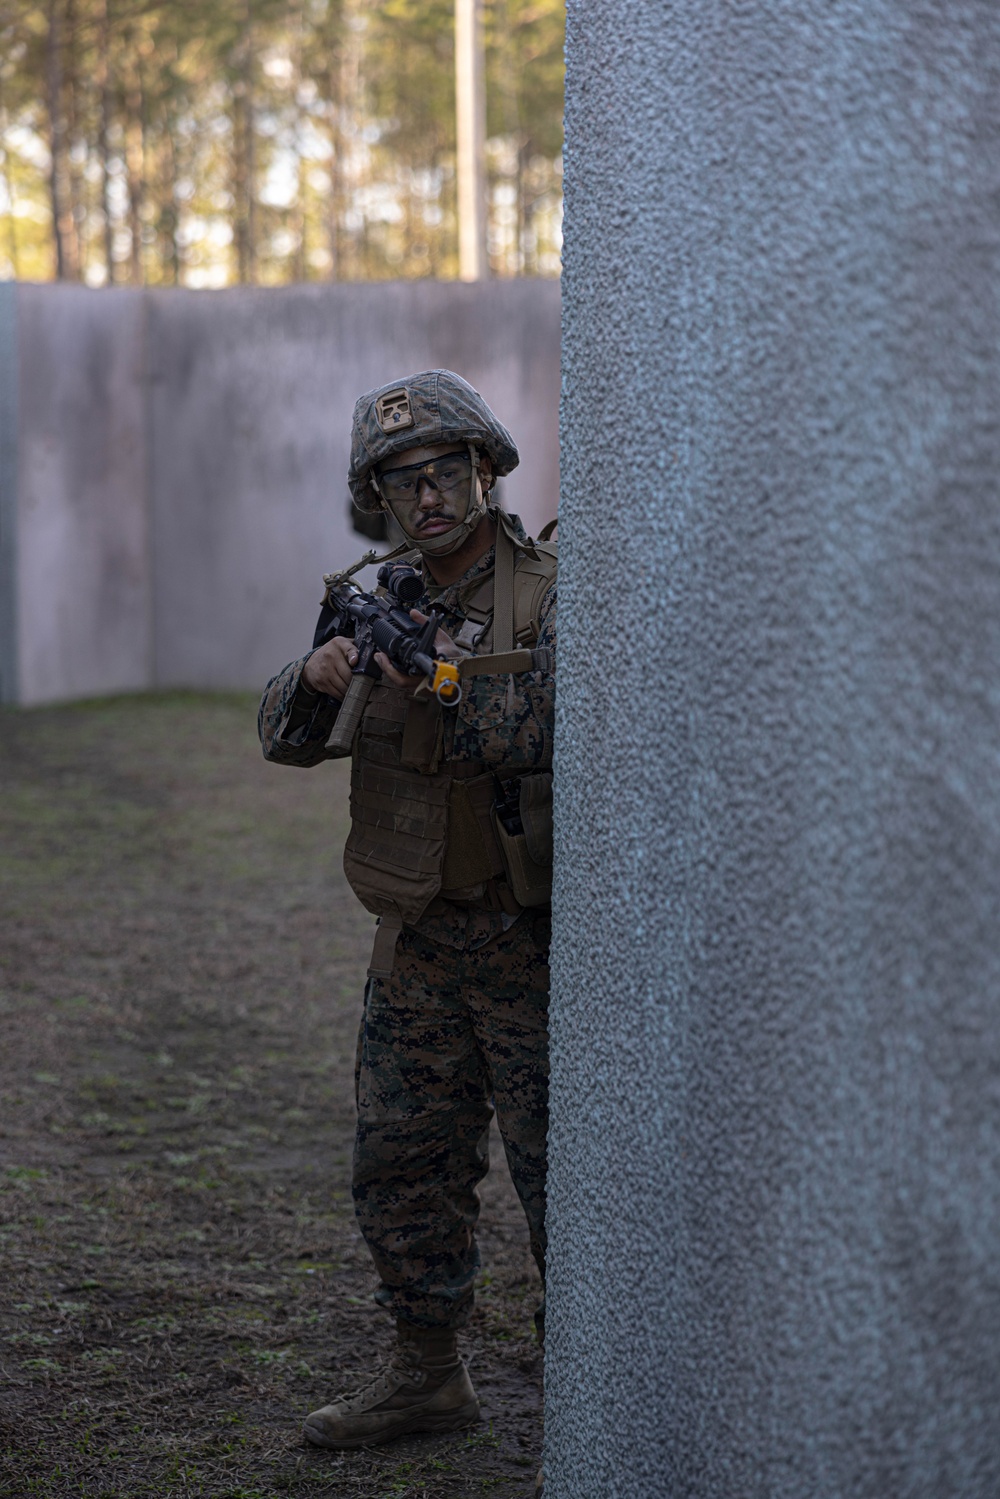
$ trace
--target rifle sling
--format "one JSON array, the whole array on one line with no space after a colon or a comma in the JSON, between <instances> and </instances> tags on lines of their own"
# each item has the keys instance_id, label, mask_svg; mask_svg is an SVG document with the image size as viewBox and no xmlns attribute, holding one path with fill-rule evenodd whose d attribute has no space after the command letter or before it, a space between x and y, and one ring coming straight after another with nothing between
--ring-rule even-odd
<instances>
[{"instance_id":1,"label":"rifle sling","mask_svg":"<svg viewBox=\"0 0 1000 1499\"><path fill-rule=\"evenodd\" d=\"M554 670L553 652L547 648L523 648L479 656L463 658L458 665L461 680L485 674L504 674Z\"/></svg>"}]
</instances>

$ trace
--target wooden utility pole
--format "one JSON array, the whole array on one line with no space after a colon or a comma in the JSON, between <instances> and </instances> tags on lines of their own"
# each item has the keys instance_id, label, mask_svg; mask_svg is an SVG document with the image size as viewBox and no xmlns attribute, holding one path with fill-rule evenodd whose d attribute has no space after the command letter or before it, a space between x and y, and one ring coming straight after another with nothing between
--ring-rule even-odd
<instances>
[{"instance_id":1,"label":"wooden utility pole","mask_svg":"<svg viewBox=\"0 0 1000 1499\"><path fill-rule=\"evenodd\" d=\"M485 61L481 0L455 0L456 109L457 123L457 172L459 239L459 276L464 281L476 281L488 275L486 235L487 218L485 157L486 114Z\"/></svg>"}]
</instances>

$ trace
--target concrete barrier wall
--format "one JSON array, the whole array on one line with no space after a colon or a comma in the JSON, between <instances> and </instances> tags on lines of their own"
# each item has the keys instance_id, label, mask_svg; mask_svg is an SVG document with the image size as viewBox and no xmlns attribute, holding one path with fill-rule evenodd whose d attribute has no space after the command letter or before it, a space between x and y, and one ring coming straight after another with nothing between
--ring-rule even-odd
<instances>
[{"instance_id":1,"label":"concrete barrier wall","mask_svg":"<svg viewBox=\"0 0 1000 1499\"><path fill-rule=\"evenodd\" d=\"M457 369L481 391L516 435L523 461L505 486L504 501L537 527L555 511L558 489L559 292L553 282L520 281L473 286L428 282L292 288L281 292L236 291L213 297L187 292L152 299L150 307L151 409L157 660L157 681L202 686L259 683L310 643L325 570L359 555L368 544L348 528L346 483L351 415L358 393L417 369L442 366Z\"/></svg>"},{"instance_id":2,"label":"concrete barrier wall","mask_svg":"<svg viewBox=\"0 0 1000 1499\"><path fill-rule=\"evenodd\" d=\"M9 579L0 640L3 696L26 704L151 686L254 687L310 643L325 570L357 557L368 544L348 526L346 477L351 410L360 391L413 370L443 365L463 373L497 409L520 443L523 464L505 483L504 502L537 529L554 511L558 492L559 287L551 281L471 285L425 282L212 292L91 292L77 287L0 286L0 567Z\"/></svg>"},{"instance_id":3,"label":"concrete barrier wall","mask_svg":"<svg viewBox=\"0 0 1000 1499\"><path fill-rule=\"evenodd\" d=\"M940 1499L1000 1494L1000 1110L1000 312L1000 210L998 206L1000 10L979 0L751 3L570 0L568 38L557 821L545 1499ZM614 599L615 669L594 670Z\"/></svg>"},{"instance_id":4,"label":"concrete barrier wall","mask_svg":"<svg viewBox=\"0 0 1000 1499\"><path fill-rule=\"evenodd\" d=\"M18 701L19 689L17 650L17 454L18 390L17 312L16 289L12 284L0 284L0 702Z\"/></svg>"},{"instance_id":5,"label":"concrete barrier wall","mask_svg":"<svg viewBox=\"0 0 1000 1499\"><path fill-rule=\"evenodd\" d=\"M103 299L72 287L23 288L17 299L18 349L17 620L19 698L25 703L139 689L150 684L153 659L150 526L147 484L144 301L139 292L125 291Z\"/></svg>"}]
</instances>

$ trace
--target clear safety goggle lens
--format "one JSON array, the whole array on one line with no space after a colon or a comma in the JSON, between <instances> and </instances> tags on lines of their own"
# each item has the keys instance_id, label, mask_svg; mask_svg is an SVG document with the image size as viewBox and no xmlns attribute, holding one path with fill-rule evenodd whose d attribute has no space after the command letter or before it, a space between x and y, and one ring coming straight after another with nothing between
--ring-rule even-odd
<instances>
[{"instance_id":1,"label":"clear safety goggle lens","mask_svg":"<svg viewBox=\"0 0 1000 1499\"><path fill-rule=\"evenodd\" d=\"M378 477L379 489L386 500L404 503L417 499L420 482L425 479L444 494L468 486L472 471L472 463L468 455L456 453L439 458L425 464L387 471Z\"/></svg>"}]
</instances>

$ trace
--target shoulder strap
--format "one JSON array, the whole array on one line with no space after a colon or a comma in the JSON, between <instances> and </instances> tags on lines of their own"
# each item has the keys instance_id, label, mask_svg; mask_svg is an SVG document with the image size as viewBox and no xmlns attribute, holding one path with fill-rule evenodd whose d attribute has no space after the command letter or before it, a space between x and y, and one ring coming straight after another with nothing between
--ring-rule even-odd
<instances>
[{"instance_id":1,"label":"shoulder strap","mask_svg":"<svg viewBox=\"0 0 1000 1499\"><path fill-rule=\"evenodd\" d=\"M376 561L382 563L396 559L415 550L409 541L405 541L386 554L379 554L376 550L371 550L355 563L340 571L324 575L324 580L327 590L323 601L324 605L329 600L329 590L333 584L342 582ZM419 559L419 552L415 553Z\"/></svg>"},{"instance_id":2,"label":"shoulder strap","mask_svg":"<svg viewBox=\"0 0 1000 1499\"><path fill-rule=\"evenodd\" d=\"M501 654L511 651L514 641L514 548L512 540L504 526L498 523L495 547L494 590L494 614L493 647L494 653Z\"/></svg>"},{"instance_id":3,"label":"shoulder strap","mask_svg":"<svg viewBox=\"0 0 1000 1499\"><path fill-rule=\"evenodd\" d=\"M502 518L498 516L493 575L478 583L471 598L462 601L467 620L484 626L493 616L492 652L462 662L462 676L552 669L547 650L536 651L532 649L539 632L538 611L556 573L556 547L552 541L524 548L510 533Z\"/></svg>"},{"instance_id":4,"label":"shoulder strap","mask_svg":"<svg viewBox=\"0 0 1000 1499\"><path fill-rule=\"evenodd\" d=\"M539 532L537 539L542 542L548 542L558 525L558 516L555 516L546 523Z\"/></svg>"}]
</instances>

